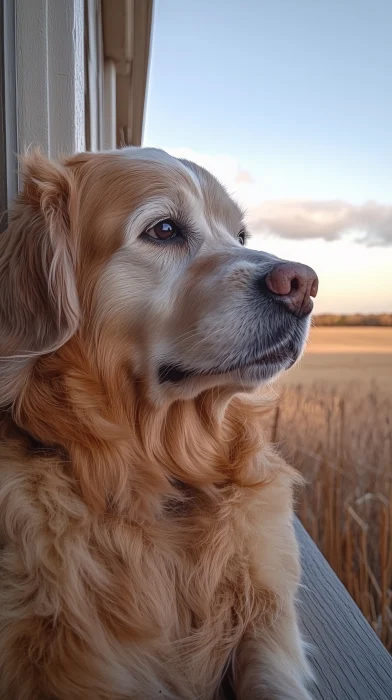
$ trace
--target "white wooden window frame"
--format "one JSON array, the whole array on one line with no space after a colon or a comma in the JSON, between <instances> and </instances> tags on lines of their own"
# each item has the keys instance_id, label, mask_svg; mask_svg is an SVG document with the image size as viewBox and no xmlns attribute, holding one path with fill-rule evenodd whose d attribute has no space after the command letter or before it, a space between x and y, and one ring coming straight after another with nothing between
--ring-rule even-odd
<instances>
[{"instance_id":1,"label":"white wooden window frame","mask_svg":"<svg viewBox=\"0 0 392 700\"><path fill-rule=\"evenodd\" d=\"M1 206L2 212L10 205L18 190L18 170L17 155L32 146L40 147L50 157L69 154L85 149L84 42L84 13L83 0L3 0L1 15L1 38L2 94L1 117L3 127L1 137L1 169L2 179Z\"/></svg>"},{"instance_id":2,"label":"white wooden window frame","mask_svg":"<svg viewBox=\"0 0 392 700\"><path fill-rule=\"evenodd\" d=\"M0 12L1 53L0 60L0 208L4 212L18 191L17 156L30 147L39 147L51 158L85 150L96 150L130 144L137 145L141 143L148 64L153 0L3 0Z\"/></svg>"},{"instance_id":3,"label":"white wooden window frame","mask_svg":"<svg viewBox=\"0 0 392 700\"><path fill-rule=\"evenodd\" d=\"M83 0L18 0L15 4L15 16L17 137L18 150L22 151L36 143L51 157L76 152L85 149L84 60L84 11Z\"/></svg>"}]
</instances>

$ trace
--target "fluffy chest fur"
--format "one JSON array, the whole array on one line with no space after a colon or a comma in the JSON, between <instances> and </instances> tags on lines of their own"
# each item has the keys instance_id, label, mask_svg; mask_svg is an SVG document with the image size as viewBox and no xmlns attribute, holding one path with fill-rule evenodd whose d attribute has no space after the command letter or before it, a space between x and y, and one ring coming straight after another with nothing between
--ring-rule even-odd
<instances>
[{"instance_id":1,"label":"fluffy chest fur","mask_svg":"<svg viewBox=\"0 0 392 700\"><path fill-rule=\"evenodd\" d=\"M131 516L112 513L93 514L84 502L68 464L51 455L25 456L23 446L11 441L2 452L0 467L2 553L0 574L1 590L1 613L0 652L6 674L8 686L18 688L22 672L24 697L97 698L213 698L217 692L224 670L245 629L262 614L266 624L277 614L280 590L276 585L283 551L276 547L276 534L280 531L287 560L285 588L296 575L295 552L288 550L282 529L282 513L286 516L287 536L291 535L288 516L290 474L282 470L279 459L274 466L274 483L255 490L228 484L205 494L196 489L170 491L153 517L137 522ZM270 537L274 538L274 547L269 546ZM38 686L42 694L33 695Z\"/></svg>"}]
</instances>

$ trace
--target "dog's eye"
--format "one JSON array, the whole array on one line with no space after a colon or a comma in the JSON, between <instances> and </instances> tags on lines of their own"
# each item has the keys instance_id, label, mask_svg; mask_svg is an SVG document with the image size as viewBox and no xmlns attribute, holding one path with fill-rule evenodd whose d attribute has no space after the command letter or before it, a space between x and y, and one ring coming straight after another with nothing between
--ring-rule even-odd
<instances>
[{"instance_id":1,"label":"dog's eye","mask_svg":"<svg viewBox=\"0 0 392 700\"><path fill-rule=\"evenodd\" d=\"M157 223L153 226L145 231L146 235L152 238L164 241L173 239L181 235L180 227L170 219L166 219Z\"/></svg>"},{"instance_id":2,"label":"dog's eye","mask_svg":"<svg viewBox=\"0 0 392 700\"><path fill-rule=\"evenodd\" d=\"M245 233L246 232L242 231L238 234L238 239L241 245L245 245L246 239Z\"/></svg>"}]
</instances>

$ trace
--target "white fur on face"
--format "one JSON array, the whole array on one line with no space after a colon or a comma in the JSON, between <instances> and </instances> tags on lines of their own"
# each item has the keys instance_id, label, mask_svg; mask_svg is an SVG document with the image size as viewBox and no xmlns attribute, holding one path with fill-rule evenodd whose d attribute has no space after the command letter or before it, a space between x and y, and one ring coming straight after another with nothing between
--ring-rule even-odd
<instances>
[{"instance_id":1,"label":"white fur on face","mask_svg":"<svg viewBox=\"0 0 392 700\"><path fill-rule=\"evenodd\" d=\"M160 150L131 148L123 151L123 156L148 165L156 189L130 213L125 224L124 246L110 259L100 284L99 303L101 319L122 319L123 326L132 336L133 355L138 357L136 371L148 379L154 396L165 394L190 396L210 386L234 384L250 386L269 379L290 365L302 351L310 322L293 318L260 292L260 282L279 259L267 254L242 247L237 236L243 227L242 213L215 179L197 166L179 161ZM171 219L184 229L184 240L150 241L145 234L147 229L163 219ZM177 368L185 375L178 381L173 381L174 373L170 369ZM263 357L272 352L278 357L263 363Z\"/></svg>"}]
</instances>

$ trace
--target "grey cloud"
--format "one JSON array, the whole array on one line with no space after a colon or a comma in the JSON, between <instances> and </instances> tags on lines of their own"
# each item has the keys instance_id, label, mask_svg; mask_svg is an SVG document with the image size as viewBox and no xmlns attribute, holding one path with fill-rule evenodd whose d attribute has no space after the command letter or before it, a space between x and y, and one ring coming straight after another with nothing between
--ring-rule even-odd
<instances>
[{"instance_id":1,"label":"grey cloud","mask_svg":"<svg viewBox=\"0 0 392 700\"><path fill-rule=\"evenodd\" d=\"M370 201L360 205L354 205L344 201L336 200L317 201L297 200L277 200L265 202L261 206L251 210L249 218L250 229L257 233L271 233L281 237L301 239L314 238L322 238L330 241L340 239L345 232L355 232L358 241L369 246L379 245L384 246L392 245L392 206Z\"/></svg>"}]
</instances>

